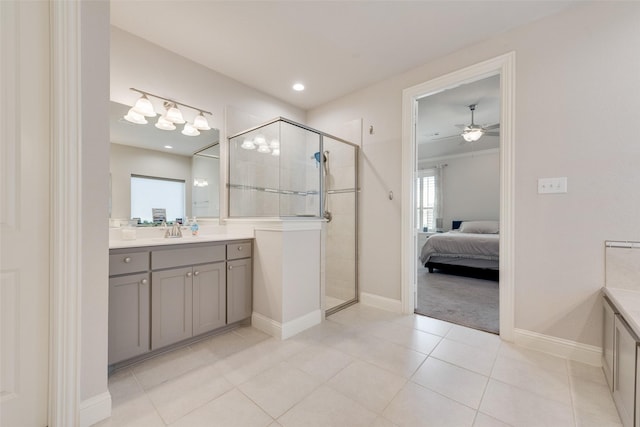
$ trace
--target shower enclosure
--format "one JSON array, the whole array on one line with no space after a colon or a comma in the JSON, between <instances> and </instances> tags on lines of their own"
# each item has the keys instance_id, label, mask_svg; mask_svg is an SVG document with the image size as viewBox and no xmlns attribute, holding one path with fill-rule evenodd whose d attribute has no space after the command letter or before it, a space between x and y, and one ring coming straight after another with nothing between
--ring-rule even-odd
<instances>
[{"instance_id":1,"label":"shower enclosure","mask_svg":"<svg viewBox=\"0 0 640 427\"><path fill-rule=\"evenodd\" d=\"M349 142L283 118L278 118L259 126L229 137L228 192L229 218L325 219L324 230L324 300L323 307L328 315L356 302L358 296L357 245L358 147Z\"/></svg>"}]
</instances>

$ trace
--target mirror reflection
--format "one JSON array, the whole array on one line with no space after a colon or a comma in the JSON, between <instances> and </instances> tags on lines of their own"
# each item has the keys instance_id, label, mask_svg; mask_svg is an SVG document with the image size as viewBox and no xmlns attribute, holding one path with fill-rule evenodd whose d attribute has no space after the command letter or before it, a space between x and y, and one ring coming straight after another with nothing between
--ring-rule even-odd
<instances>
[{"instance_id":1,"label":"mirror reflection","mask_svg":"<svg viewBox=\"0 0 640 427\"><path fill-rule=\"evenodd\" d=\"M155 127L153 118L145 125L129 123L123 117L131 107L111 101L110 112L110 134L111 138L110 159L111 190L110 207L110 224L116 226L129 223L132 218L140 225L154 225L152 209L167 209L167 222L195 217L214 218L219 217L219 131L215 129L200 132L200 136L186 136L181 134L179 130L169 131L162 130ZM173 196L161 191L159 199L143 200L142 194L150 195L146 192L136 191L135 186L140 177L148 178L147 182L160 182L183 183L184 191L172 192Z\"/></svg>"}]
</instances>

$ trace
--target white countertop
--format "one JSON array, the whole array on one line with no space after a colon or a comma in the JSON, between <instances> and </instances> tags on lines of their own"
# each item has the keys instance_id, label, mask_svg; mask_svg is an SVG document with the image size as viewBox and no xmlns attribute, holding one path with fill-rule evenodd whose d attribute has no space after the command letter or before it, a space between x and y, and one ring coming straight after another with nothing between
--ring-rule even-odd
<instances>
[{"instance_id":1,"label":"white countertop","mask_svg":"<svg viewBox=\"0 0 640 427\"><path fill-rule=\"evenodd\" d=\"M207 242L225 241L254 239L254 234L253 230L236 230L223 233L207 234L201 234L197 236L185 235L180 238L146 237L132 240L110 239L109 244L110 249L130 248L139 247L157 246L183 244Z\"/></svg>"},{"instance_id":2,"label":"white countertop","mask_svg":"<svg viewBox=\"0 0 640 427\"><path fill-rule=\"evenodd\" d=\"M629 325L635 333L636 335L640 336L640 291L611 287L605 287L603 290L605 294L617 308L624 319Z\"/></svg>"}]
</instances>

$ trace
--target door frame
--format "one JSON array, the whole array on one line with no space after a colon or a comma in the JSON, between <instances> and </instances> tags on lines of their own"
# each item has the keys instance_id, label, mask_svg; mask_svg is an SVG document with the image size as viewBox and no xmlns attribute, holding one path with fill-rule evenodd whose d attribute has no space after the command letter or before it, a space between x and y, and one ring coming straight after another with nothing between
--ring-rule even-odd
<instances>
[{"instance_id":1,"label":"door frame","mask_svg":"<svg viewBox=\"0 0 640 427\"><path fill-rule=\"evenodd\" d=\"M498 74L500 75L500 97L501 101L500 124L500 222L499 322L501 338L507 341L514 341L514 311L514 249L515 176L514 172L515 156L515 141L514 137L515 123L515 52L510 52L500 56L475 64L403 90L402 111L402 185L401 230L401 296L402 312L408 314L414 312L416 296L416 240L414 207L415 203L416 147L417 100L421 98L460 85Z\"/></svg>"}]
</instances>

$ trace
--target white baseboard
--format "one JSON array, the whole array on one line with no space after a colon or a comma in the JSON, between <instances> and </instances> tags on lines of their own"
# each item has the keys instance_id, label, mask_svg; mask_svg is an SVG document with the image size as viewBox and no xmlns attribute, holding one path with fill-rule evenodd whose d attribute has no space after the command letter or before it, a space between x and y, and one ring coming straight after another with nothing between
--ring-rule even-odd
<instances>
[{"instance_id":1,"label":"white baseboard","mask_svg":"<svg viewBox=\"0 0 640 427\"><path fill-rule=\"evenodd\" d=\"M252 313L251 322L252 326L265 333L271 336L275 337L280 338L282 334L282 327L281 323L271 319L259 313L254 312Z\"/></svg>"},{"instance_id":2,"label":"white baseboard","mask_svg":"<svg viewBox=\"0 0 640 427\"><path fill-rule=\"evenodd\" d=\"M516 328L514 331L514 343L520 346L565 358L571 360L588 364L594 366L601 366L602 348L600 347L588 345L576 342Z\"/></svg>"},{"instance_id":3,"label":"white baseboard","mask_svg":"<svg viewBox=\"0 0 640 427\"><path fill-rule=\"evenodd\" d=\"M252 313L252 326L274 337L284 340L293 336L305 330L322 322L322 311L318 309L305 315L283 324L258 313Z\"/></svg>"},{"instance_id":4,"label":"white baseboard","mask_svg":"<svg viewBox=\"0 0 640 427\"><path fill-rule=\"evenodd\" d=\"M281 339L286 339L295 335L322 322L322 310L319 309L314 311L290 321L283 324L282 327L282 332Z\"/></svg>"},{"instance_id":5,"label":"white baseboard","mask_svg":"<svg viewBox=\"0 0 640 427\"><path fill-rule=\"evenodd\" d=\"M110 393L107 391L98 395L85 400L80 403L80 427L88 427L111 416L111 398Z\"/></svg>"},{"instance_id":6,"label":"white baseboard","mask_svg":"<svg viewBox=\"0 0 640 427\"><path fill-rule=\"evenodd\" d=\"M374 294L363 292L361 292L359 302L362 304L367 305L389 311L397 313L402 313L402 304L401 300L398 300L384 297Z\"/></svg>"}]
</instances>

